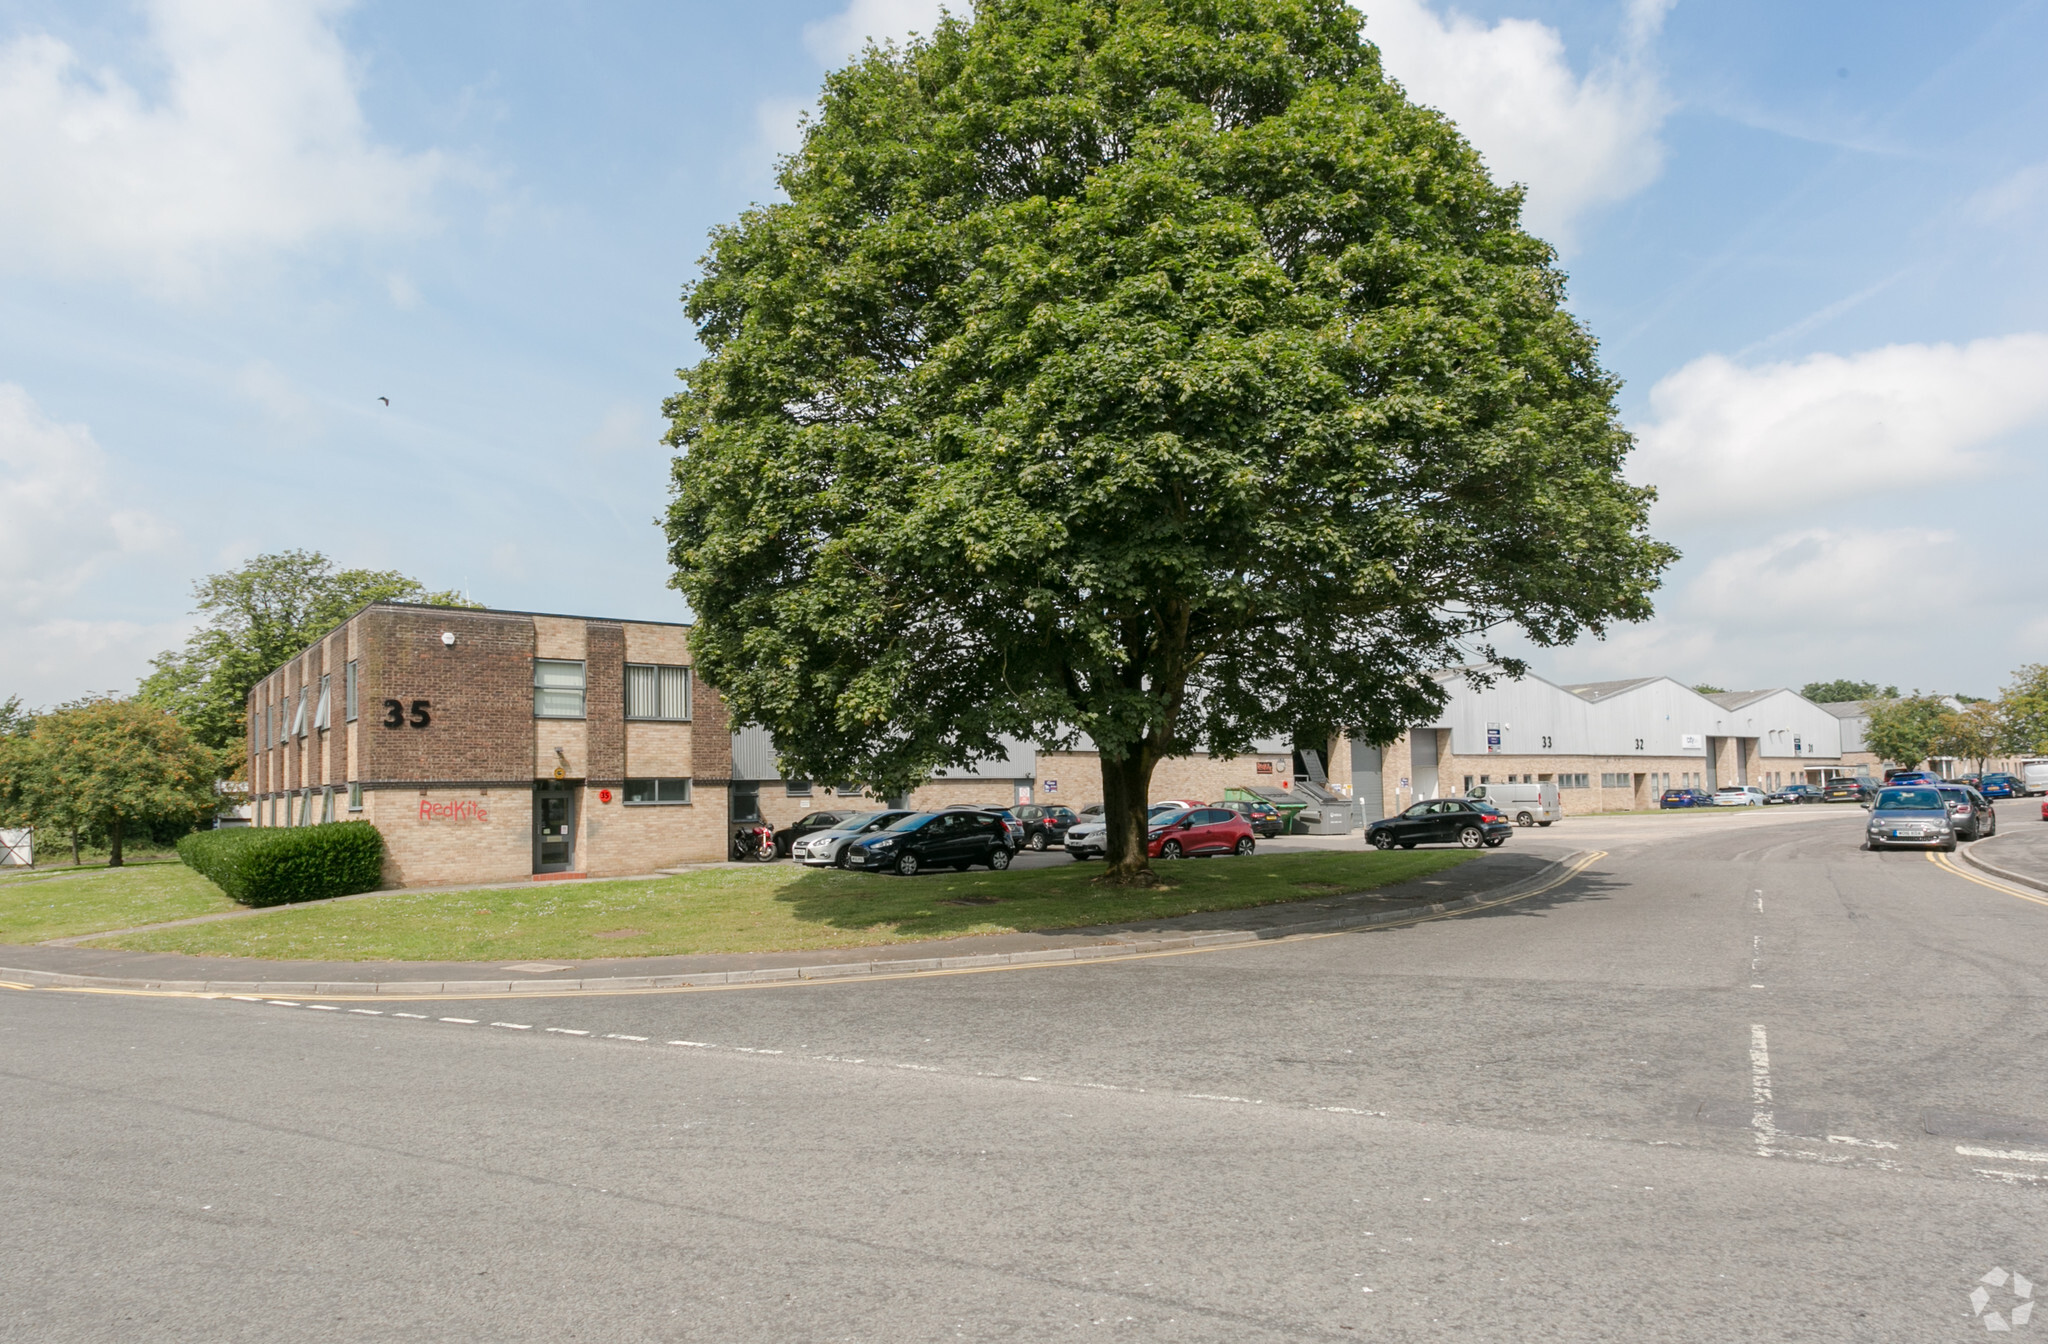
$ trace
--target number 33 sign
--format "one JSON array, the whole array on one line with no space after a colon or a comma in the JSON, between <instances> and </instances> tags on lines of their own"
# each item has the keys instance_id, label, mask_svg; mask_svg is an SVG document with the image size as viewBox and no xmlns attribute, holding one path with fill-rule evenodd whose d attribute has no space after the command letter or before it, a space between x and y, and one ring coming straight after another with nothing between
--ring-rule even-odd
<instances>
[{"instance_id":1,"label":"number 33 sign","mask_svg":"<svg viewBox=\"0 0 2048 1344\"><path fill-rule=\"evenodd\" d=\"M398 699L387 699L382 702L387 710L383 725L388 728L402 728L408 723L407 706ZM431 721L429 711L431 703L427 700L421 699L410 702L410 726L420 729L428 727Z\"/></svg>"}]
</instances>

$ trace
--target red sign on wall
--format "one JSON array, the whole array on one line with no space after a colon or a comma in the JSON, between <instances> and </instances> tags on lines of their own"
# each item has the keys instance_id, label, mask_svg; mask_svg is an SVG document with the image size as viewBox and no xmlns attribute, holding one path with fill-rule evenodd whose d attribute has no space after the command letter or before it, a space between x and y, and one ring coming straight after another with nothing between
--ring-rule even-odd
<instances>
[{"instance_id":1,"label":"red sign on wall","mask_svg":"<svg viewBox=\"0 0 2048 1344\"><path fill-rule=\"evenodd\" d=\"M1256 763L1256 773L1269 775L1275 772L1273 762L1261 760Z\"/></svg>"},{"instance_id":2,"label":"red sign on wall","mask_svg":"<svg viewBox=\"0 0 2048 1344\"><path fill-rule=\"evenodd\" d=\"M431 821L486 821L488 817L487 809L482 803L474 801L439 803L424 798L419 801L418 819L424 822Z\"/></svg>"}]
</instances>

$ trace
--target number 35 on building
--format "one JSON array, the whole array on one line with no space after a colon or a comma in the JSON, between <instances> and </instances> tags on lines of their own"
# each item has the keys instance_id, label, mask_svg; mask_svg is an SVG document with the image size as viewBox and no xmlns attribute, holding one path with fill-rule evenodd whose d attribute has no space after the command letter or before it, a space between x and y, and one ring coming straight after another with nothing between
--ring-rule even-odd
<instances>
[{"instance_id":1,"label":"number 35 on building","mask_svg":"<svg viewBox=\"0 0 2048 1344\"><path fill-rule=\"evenodd\" d=\"M383 703L387 712L382 725L388 728L402 728L409 722L413 728L424 729L430 725L430 701L422 699L411 701L409 719L406 705L398 699L385 699Z\"/></svg>"}]
</instances>

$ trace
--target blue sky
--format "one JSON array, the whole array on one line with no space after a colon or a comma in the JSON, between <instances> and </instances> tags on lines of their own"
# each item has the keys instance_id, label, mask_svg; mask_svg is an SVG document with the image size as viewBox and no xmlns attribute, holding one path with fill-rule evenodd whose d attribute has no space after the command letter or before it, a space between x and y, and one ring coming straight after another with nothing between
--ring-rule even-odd
<instances>
[{"instance_id":1,"label":"blue sky","mask_svg":"<svg viewBox=\"0 0 2048 1344\"><path fill-rule=\"evenodd\" d=\"M0 690L39 703L128 686L188 629L191 580L270 548L317 547L344 564L397 568L499 606L678 619L657 529L668 465L657 408L696 346L677 300L711 227L772 192L772 162L822 77L862 36L921 28L936 7L918 0L729 5L0 0L0 630ZM1363 6L1395 76L1460 121L1498 175L1528 183L1532 224L1562 248L1574 307L1600 336L1642 445L1630 473L1661 486L1657 530L1685 549L1652 623L1532 660L1560 680L1656 673L1745 687L1844 675L1988 694L2020 663L2048 660L2048 612L2020 575L2039 571L2048 404L2048 89L2034 68L2048 44L2048 3L1814 4L1393 0Z\"/></svg>"}]
</instances>

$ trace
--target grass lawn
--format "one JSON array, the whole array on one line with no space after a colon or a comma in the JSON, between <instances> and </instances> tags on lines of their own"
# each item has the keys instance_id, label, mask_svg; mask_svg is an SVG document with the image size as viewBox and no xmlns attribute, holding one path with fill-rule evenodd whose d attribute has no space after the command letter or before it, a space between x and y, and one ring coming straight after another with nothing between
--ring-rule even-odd
<instances>
[{"instance_id":1,"label":"grass lawn","mask_svg":"<svg viewBox=\"0 0 2048 1344\"><path fill-rule=\"evenodd\" d=\"M0 943L24 944L100 930L134 926L241 908L207 880L177 861L118 868L91 867L9 875L0 882Z\"/></svg>"},{"instance_id":2,"label":"grass lawn","mask_svg":"<svg viewBox=\"0 0 2048 1344\"><path fill-rule=\"evenodd\" d=\"M1383 853L1303 852L1188 861L1162 867L1170 886L1122 894L1090 885L1103 866L1090 862L1045 869L934 874L911 878L804 869L785 864L709 869L658 879L436 893L401 893L244 919L95 941L93 945L194 954L282 959L487 961L780 951L887 945L921 940L1117 923L1294 901L1365 890L1432 874L1476 856L1458 849Z\"/></svg>"}]
</instances>

